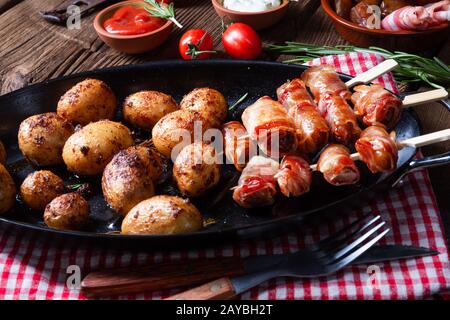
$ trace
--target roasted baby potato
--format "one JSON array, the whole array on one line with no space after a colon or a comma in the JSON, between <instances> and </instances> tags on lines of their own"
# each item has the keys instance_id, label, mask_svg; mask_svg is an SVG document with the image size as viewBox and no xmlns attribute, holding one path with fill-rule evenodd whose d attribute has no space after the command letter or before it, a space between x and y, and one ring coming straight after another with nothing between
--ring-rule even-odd
<instances>
[{"instance_id":1,"label":"roasted baby potato","mask_svg":"<svg viewBox=\"0 0 450 320\"><path fill-rule=\"evenodd\" d=\"M5 167L0 163L0 215L10 210L13 206L15 202L16 191L16 187L14 182L11 176Z\"/></svg>"},{"instance_id":2,"label":"roasted baby potato","mask_svg":"<svg viewBox=\"0 0 450 320\"><path fill-rule=\"evenodd\" d=\"M78 192L73 192L58 196L54 199L46 206L44 214L44 221L46 225L54 229L67 230L82 230L86 225L89 219L89 204Z\"/></svg>"},{"instance_id":3,"label":"roasted baby potato","mask_svg":"<svg viewBox=\"0 0 450 320\"><path fill-rule=\"evenodd\" d=\"M222 94L218 91L214 89L208 88L198 88L185 95L180 104L181 109L199 112L203 117L209 120L214 128L219 128L222 123L224 122L227 117L228 110L228 106L227 102Z\"/></svg>"},{"instance_id":4,"label":"roasted baby potato","mask_svg":"<svg viewBox=\"0 0 450 320\"><path fill-rule=\"evenodd\" d=\"M183 148L177 157L173 167L173 175L177 183L179 190L188 197L197 197L205 194L219 182L221 170L216 151L211 145L200 142L196 142Z\"/></svg>"},{"instance_id":5,"label":"roasted baby potato","mask_svg":"<svg viewBox=\"0 0 450 320\"><path fill-rule=\"evenodd\" d=\"M0 140L0 164L6 164L7 157L6 150L4 146Z\"/></svg>"},{"instance_id":6,"label":"roasted baby potato","mask_svg":"<svg viewBox=\"0 0 450 320\"><path fill-rule=\"evenodd\" d=\"M116 108L116 98L113 92L107 84L100 80L94 79L87 79L78 83L66 92L60 99L57 106L57 113L62 117L72 122L83 125L103 119L111 119L114 117Z\"/></svg>"},{"instance_id":7,"label":"roasted baby potato","mask_svg":"<svg viewBox=\"0 0 450 320\"><path fill-rule=\"evenodd\" d=\"M24 120L19 127L18 138L19 147L25 158L36 165L43 166L54 165L62 163L62 149L67 140L73 133L74 129L71 123L54 113L46 113L32 116Z\"/></svg>"},{"instance_id":8,"label":"roasted baby potato","mask_svg":"<svg viewBox=\"0 0 450 320\"><path fill-rule=\"evenodd\" d=\"M64 193L65 189L63 180L55 174L47 170L43 170L39 171L36 171L28 175L21 185L20 190L21 197L25 204L29 206L32 209L38 211L44 211L45 207L55 198Z\"/></svg>"},{"instance_id":9,"label":"roasted baby potato","mask_svg":"<svg viewBox=\"0 0 450 320\"><path fill-rule=\"evenodd\" d=\"M172 150L179 144L179 149L175 151L178 153L181 147L191 143L194 141L194 127L199 129L195 129L195 134L202 136L205 131L211 127L211 123L201 116L201 114L197 112L193 112L185 110L178 110L167 115L160 119L153 128L152 133L152 139L155 146L160 153L169 158L171 157Z\"/></svg>"},{"instance_id":10,"label":"roasted baby potato","mask_svg":"<svg viewBox=\"0 0 450 320\"><path fill-rule=\"evenodd\" d=\"M69 171L82 175L95 175L100 174L116 153L123 149L133 145L133 139L130 130L125 126L120 123L107 120L102 120L87 125L80 130L76 132L69 138L64 146L62 155L65 163Z\"/></svg>"},{"instance_id":11,"label":"roasted baby potato","mask_svg":"<svg viewBox=\"0 0 450 320\"><path fill-rule=\"evenodd\" d=\"M179 107L172 97L163 93L156 91L141 91L128 96L126 99L123 106L123 116L127 122L136 127L147 130L151 130L156 123L165 115L179 109Z\"/></svg>"},{"instance_id":12,"label":"roasted baby potato","mask_svg":"<svg viewBox=\"0 0 450 320\"><path fill-rule=\"evenodd\" d=\"M122 215L126 215L130 209L140 202L153 196L154 194L154 184L158 181L161 176L163 168L162 160L159 154L154 150L146 146L140 145L138 146L133 146L121 151L113 157L111 161L106 167L103 173L102 182L102 187L104 198L110 206Z\"/></svg>"},{"instance_id":13,"label":"roasted baby potato","mask_svg":"<svg viewBox=\"0 0 450 320\"><path fill-rule=\"evenodd\" d=\"M196 207L187 200L176 196L160 195L143 201L131 209L123 220L121 229L123 234L176 234L196 231L202 228L203 222L202 216Z\"/></svg>"}]
</instances>

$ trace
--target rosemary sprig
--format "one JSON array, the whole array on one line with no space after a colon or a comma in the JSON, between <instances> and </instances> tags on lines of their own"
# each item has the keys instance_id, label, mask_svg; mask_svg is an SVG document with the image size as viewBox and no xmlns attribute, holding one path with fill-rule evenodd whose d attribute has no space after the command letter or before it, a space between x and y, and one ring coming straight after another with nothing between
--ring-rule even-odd
<instances>
[{"instance_id":1,"label":"rosemary sprig","mask_svg":"<svg viewBox=\"0 0 450 320\"><path fill-rule=\"evenodd\" d=\"M230 111L234 109L235 108L247 98L248 94L249 93L246 93L241 97L231 106L229 108Z\"/></svg>"},{"instance_id":2,"label":"rosemary sprig","mask_svg":"<svg viewBox=\"0 0 450 320\"><path fill-rule=\"evenodd\" d=\"M69 185L68 184L67 189L72 190L77 190L84 184L80 183L79 184L75 184Z\"/></svg>"},{"instance_id":3,"label":"rosemary sprig","mask_svg":"<svg viewBox=\"0 0 450 320\"><path fill-rule=\"evenodd\" d=\"M346 45L341 45L333 47L329 46L320 46L295 42L286 42L285 44L279 45L268 45L267 49L281 53L295 55L295 58L283 62L286 63L304 63L318 57L325 55L343 54L352 52L373 53L381 55L388 59L393 59L397 61L399 65L393 71L395 80L404 84L419 83L424 83L436 88L448 87L450 84L450 66L445 63L436 57L432 59L423 57L417 55L396 51L392 52L382 48L375 47L363 48Z\"/></svg>"},{"instance_id":4,"label":"rosemary sprig","mask_svg":"<svg viewBox=\"0 0 450 320\"><path fill-rule=\"evenodd\" d=\"M157 0L143 0L151 6L145 6L145 8L148 12L154 16L172 21L175 25L181 29L183 26L176 20L175 15L174 4L172 3L168 4L170 5L165 5L156 1Z\"/></svg>"}]
</instances>

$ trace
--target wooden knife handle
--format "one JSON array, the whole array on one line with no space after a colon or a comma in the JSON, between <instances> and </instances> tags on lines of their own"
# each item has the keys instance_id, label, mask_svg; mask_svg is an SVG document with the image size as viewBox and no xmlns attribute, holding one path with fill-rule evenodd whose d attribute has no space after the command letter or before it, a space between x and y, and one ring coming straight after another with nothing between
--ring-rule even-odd
<instances>
[{"instance_id":1,"label":"wooden knife handle","mask_svg":"<svg viewBox=\"0 0 450 320\"><path fill-rule=\"evenodd\" d=\"M90 296L107 296L177 288L196 285L222 277L230 277L244 274L244 268L242 259L234 257L229 257L225 258L221 258L181 261L154 264L150 266L145 266L130 268L109 269L90 273L82 280L81 287L84 293Z\"/></svg>"},{"instance_id":2,"label":"wooden knife handle","mask_svg":"<svg viewBox=\"0 0 450 320\"><path fill-rule=\"evenodd\" d=\"M180 293L167 298L164 300L227 300L233 298L236 294L229 278L225 277L218 279L200 286Z\"/></svg>"}]
</instances>

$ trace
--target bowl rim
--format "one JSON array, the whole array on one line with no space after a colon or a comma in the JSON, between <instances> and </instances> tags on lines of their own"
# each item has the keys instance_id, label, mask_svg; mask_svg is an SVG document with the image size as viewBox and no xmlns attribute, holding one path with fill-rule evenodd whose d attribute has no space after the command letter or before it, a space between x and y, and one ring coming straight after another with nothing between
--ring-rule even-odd
<instances>
[{"instance_id":1,"label":"bowl rim","mask_svg":"<svg viewBox=\"0 0 450 320\"><path fill-rule=\"evenodd\" d=\"M426 30L413 30L391 31L383 29L369 29L358 25L337 15L337 14L330 4L331 0L321 0L321 5L326 14L330 17L336 22L343 25L356 31L356 30L365 33L383 35L412 35L432 33L436 31L443 30L449 27L449 23L445 23L439 26L432 27Z\"/></svg>"},{"instance_id":2,"label":"bowl rim","mask_svg":"<svg viewBox=\"0 0 450 320\"><path fill-rule=\"evenodd\" d=\"M136 5L139 3L144 4L143 0L129 0L125 1L122 1L111 5L105 8L98 13L97 14L94 19L93 24L95 31L105 37L117 39L137 39L153 35L158 33L168 28L173 26L173 22L169 20L159 28L155 30L148 32L140 34L134 35L118 35L107 32L104 28L100 23L101 18L107 13L113 10L126 5Z\"/></svg>"},{"instance_id":3,"label":"bowl rim","mask_svg":"<svg viewBox=\"0 0 450 320\"><path fill-rule=\"evenodd\" d=\"M232 10L226 8L218 1L220 0L211 0L212 3L214 7L219 8L224 12L228 14L238 15L245 16L252 16L263 15L279 11L285 8L290 4L290 0L282 0L282 2L280 6L270 9L264 11L256 12L247 12Z\"/></svg>"}]
</instances>

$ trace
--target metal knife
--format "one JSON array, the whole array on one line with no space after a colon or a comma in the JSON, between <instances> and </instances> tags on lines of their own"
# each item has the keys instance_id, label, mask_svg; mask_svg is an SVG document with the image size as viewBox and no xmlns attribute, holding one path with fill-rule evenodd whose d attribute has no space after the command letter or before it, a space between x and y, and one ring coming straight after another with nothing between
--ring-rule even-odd
<instances>
[{"instance_id":1,"label":"metal knife","mask_svg":"<svg viewBox=\"0 0 450 320\"><path fill-rule=\"evenodd\" d=\"M285 255L266 255L243 258L229 257L160 263L147 266L112 269L93 272L85 277L81 285L83 292L92 296L107 296L184 287L195 285L223 277L232 277L254 273L273 267L281 261ZM387 245L383 246L374 246L351 264L370 264L395 260L415 258L439 254L439 252L427 248L396 245Z\"/></svg>"}]
</instances>

